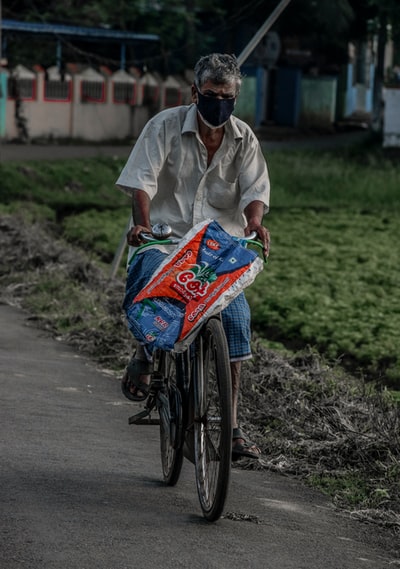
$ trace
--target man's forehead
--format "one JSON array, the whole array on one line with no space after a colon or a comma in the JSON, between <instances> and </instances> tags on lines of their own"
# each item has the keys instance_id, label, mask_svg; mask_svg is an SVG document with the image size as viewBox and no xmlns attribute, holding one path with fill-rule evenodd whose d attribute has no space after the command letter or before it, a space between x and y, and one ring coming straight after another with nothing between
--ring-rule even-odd
<instances>
[{"instance_id":1,"label":"man's forehead","mask_svg":"<svg viewBox=\"0 0 400 569\"><path fill-rule=\"evenodd\" d=\"M233 97L236 92L236 85L234 82L224 83L225 84L218 83L218 84L208 80L202 86L202 92L209 91L218 94L232 94Z\"/></svg>"}]
</instances>

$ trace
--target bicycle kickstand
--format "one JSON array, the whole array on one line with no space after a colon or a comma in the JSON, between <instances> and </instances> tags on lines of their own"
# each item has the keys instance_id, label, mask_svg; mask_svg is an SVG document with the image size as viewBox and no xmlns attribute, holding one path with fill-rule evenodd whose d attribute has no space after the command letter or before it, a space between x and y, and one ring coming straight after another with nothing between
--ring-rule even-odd
<instances>
[{"instance_id":1,"label":"bicycle kickstand","mask_svg":"<svg viewBox=\"0 0 400 569\"><path fill-rule=\"evenodd\" d=\"M156 408L156 403L159 392L163 385L163 382L157 378L152 381L148 398L146 402L145 408L141 411L132 416L128 420L129 424L146 425L159 425L160 423L159 418L152 418L151 415L152 411Z\"/></svg>"}]
</instances>

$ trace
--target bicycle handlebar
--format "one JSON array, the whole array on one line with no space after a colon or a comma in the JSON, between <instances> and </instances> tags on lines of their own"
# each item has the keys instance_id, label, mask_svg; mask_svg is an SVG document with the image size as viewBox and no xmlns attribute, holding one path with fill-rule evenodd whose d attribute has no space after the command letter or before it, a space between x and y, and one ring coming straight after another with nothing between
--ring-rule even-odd
<instances>
[{"instance_id":1,"label":"bicycle handlebar","mask_svg":"<svg viewBox=\"0 0 400 569\"><path fill-rule=\"evenodd\" d=\"M130 264L134 258L137 252L142 249L152 245L175 245L180 243L181 238L169 236L165 238L159 238L155 236L151 233L145 232L140 232L139 236L143 239L144 243L138 247L136 252L130 259L128 264ZM232 236L234 240L238 241L242 246L246 246L248 244L254 245L263 250L263 244L259 241L255 240L257 236L257 231L252 231L248 236L238 237ZM266 263L267 259L263 253L264 262ZM157 225L152 228L156 229Z\"/></svg>"},{"instance_id":2,"label":"bicycle handlebar","mask_svg":"<svg viewBox=\"0 0 400 569\"><path fill-rule=\"evenodd\" d=\"M151 233L140 232L140 236L145 243L149 243L154 244L154 243L163 244L175 244L179 243L181 239L176 237L172 237L160 238L156 237ZM257 236L257 231L252 231L248 236L240 237L232 237L240 242L253 243ZM262 247L261 243L255 240L254 244Z\"/></svg>"},{"instance_id":3,"label":"bicycle handlebar","mask_svg":"<svg viewBox=\"0 0 400 569\"><path fill-rule=\"evenodd\" d=\"M182 239L175 237L160 238L156 237L151 233L140 232L139 235L145 243L145 244L149 243L154 244L154 243L161 244L177 244Z\"/></svg>"}]
</instances>

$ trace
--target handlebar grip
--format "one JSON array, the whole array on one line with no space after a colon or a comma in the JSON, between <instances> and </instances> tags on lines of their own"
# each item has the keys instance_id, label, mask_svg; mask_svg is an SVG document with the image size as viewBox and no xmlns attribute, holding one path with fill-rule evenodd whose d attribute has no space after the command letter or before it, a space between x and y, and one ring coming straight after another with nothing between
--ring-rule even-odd
<instances>
[{"instance_id":1,"label":"handlebar grip","mask_svg":"<svg viewBox=\"0 0 400 569\"><path fill-rule=\"evenodd\" d=\"M257 233L256 231L252 231L249 235L245 237L245 240L253 240L257 238Z\"/></svg>"},{"instance_id":2,"label":"handlebar grip","mask_svg":"<svg viewBox=\"0 0 400 569\"><path fill-rule=\"evenodd\" d=\"M140 231L139 235L142 240L146 242L156 241L154 240L156 240L152 234L151 233L141 232Z\"/></svg>"}]
</instances>

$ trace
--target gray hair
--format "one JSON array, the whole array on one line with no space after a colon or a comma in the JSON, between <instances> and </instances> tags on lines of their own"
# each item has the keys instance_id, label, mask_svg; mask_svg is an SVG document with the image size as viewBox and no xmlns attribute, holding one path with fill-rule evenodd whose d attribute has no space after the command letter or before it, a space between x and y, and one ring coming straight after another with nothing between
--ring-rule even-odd
<instances>
[{"instance_id":1,"label":"gray hair","mask_svg":"<svg viewBox=\"0 0 400 569\"><path fill-rule=\"evenodd\" d=\"M197 87L200 88L208 81L218 85L229 84L234 83L236 86L236 95L239 93L242 79L242 75L235 55L217 53L213 53L208 55L201 57L196 64L194 68L194 81Z\"/></svg>"}]
</instances>

